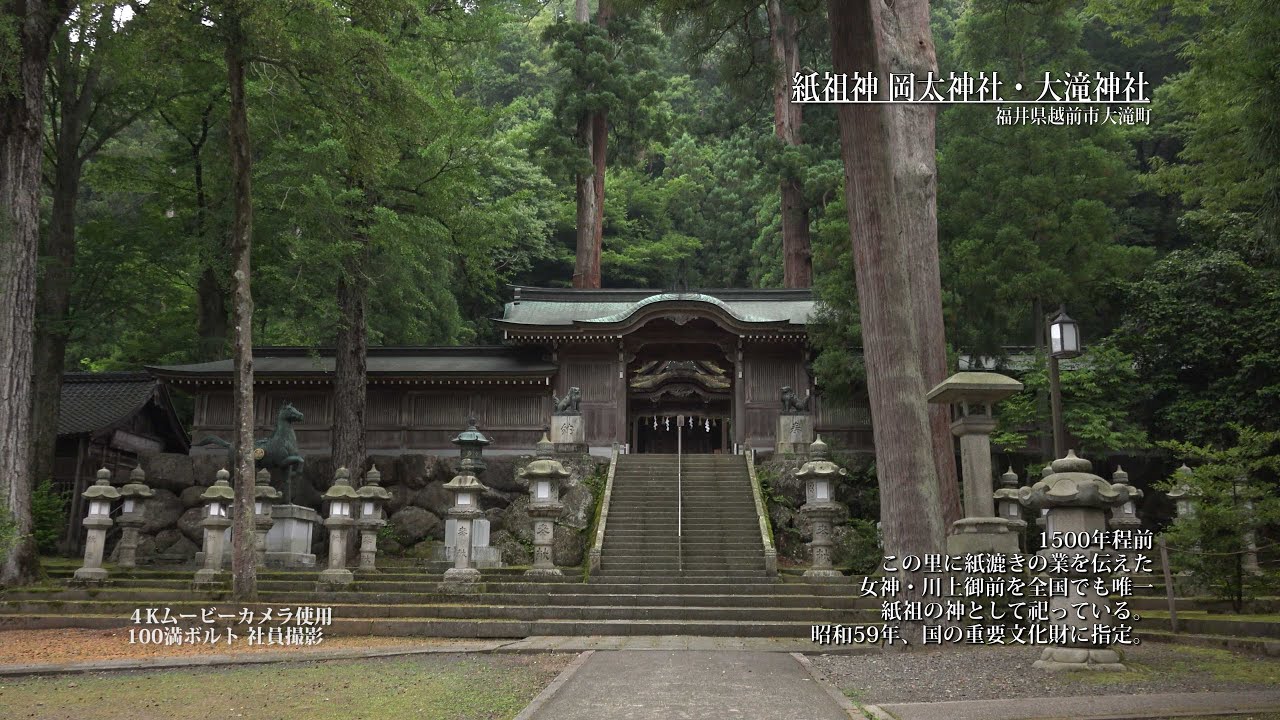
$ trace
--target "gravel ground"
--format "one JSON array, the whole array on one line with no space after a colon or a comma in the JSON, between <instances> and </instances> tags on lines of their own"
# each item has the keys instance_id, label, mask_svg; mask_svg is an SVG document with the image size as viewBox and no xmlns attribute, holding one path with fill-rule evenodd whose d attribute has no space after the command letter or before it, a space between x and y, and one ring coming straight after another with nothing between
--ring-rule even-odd
<instances>
[{"instance_id":1,"label":"gravel ground","mask_svg":"<svg viewBox=\"0 0 1280 720\"><path fill-rule=\"evenodd\" d=\"M1149 643L1125 649L1125 660L1133 672L1121 673L1088 672L1050 673L1031 668L1041 649L1027 646L963 647L855 656L812 655L813 666L829 681L859 703L932 702L1007 698L1174 692L1273 690L1280 685L1280 659L1251 656L1222 650L1154 643Z\"/></svg>"},{"instance_id":2,"label":"gravel ground","mask_svg":"<svg viewBox=\"0 0 1280 720\"><path fill-rule=\"evenodd\" d=\"M101 660L117 660L202 655L289 651L304 654L309 652L356 648L429 647L445 648L474 641L425 638L347 636L327 638L315 646L248 645L243 633L235 643L184 645L130 644L128 630L101 630L51 629L0 631L0 664L29 664L62 663Z\"/></svg>"}]
</instances>

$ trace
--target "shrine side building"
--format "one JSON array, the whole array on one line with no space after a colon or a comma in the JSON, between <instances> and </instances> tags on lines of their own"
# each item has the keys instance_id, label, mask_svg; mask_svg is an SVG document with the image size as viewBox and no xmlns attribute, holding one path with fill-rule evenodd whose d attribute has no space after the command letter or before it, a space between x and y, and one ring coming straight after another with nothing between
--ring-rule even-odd
<instances>
[{"instance_id":1,"label":"shrine side building","mask_svg":"<svg viewBox=\"0 0 1280 720\"><path fill-rule=\"evenodd\" d=\"M367 447L374 454L457 452L449 442L471 414L492 441L488 453L527 453L552 422L553 399L579 387L586 440L593 453L606 454L615 442L633 452L674 452L676 427L682 417L684 452L732 452L746 445L768 453L775 446L784 385L801 398L810 393L816 432L852 451L873 450L869 411L864 407L840 407L824 401L807 369L811 358L807 329L816 307L811 291L725 289L677 292L631 289L557 289L517 287L496 323L502 334L502 346L371 347L368 358ZM259 433L271 430L278 407L289 401L306 416L295 428L301 452L327 455L333 421L334 358L331 349L255 348L255 405ZM193 437L230 436L233 429L232 362L224 360L195 364L148 367L163 383L195 397Z\"/></svg>"}]
</instances>

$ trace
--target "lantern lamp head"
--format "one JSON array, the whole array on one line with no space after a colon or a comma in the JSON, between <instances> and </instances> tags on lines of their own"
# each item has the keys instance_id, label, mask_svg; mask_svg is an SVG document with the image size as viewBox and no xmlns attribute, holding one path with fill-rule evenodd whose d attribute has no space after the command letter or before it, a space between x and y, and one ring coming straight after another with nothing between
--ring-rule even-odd
<instances>
[{"instance_id":1,"label":"lantern lamp head","mask_svg":"<svg viewBox=\"0 0 1280 720\"><path fill-rule=\"evenodd\" d=\"M336 471L334 482L321 498L329 504L329 514L330 518L339 517L351 517L351 502L358 499L359 495L350 484L350 472L343 466Z\"/></svg>"},{"instance_id":2,"label":"lantern lamp head","mask_svg":"<svg viewBox=\"0 0 1280 720\"><path fill-rule=\"evenodd\" d=\"M1055 358L1070 358L1079 355L1081 351L1081 344L1078 323L1066 314L1065 307L1060 307L1058 313L1049 321L1050 355Z\"/></svg>"},{"instance_id":3,"label":"lantern lamp head","mask_svg":"<svg viewBox=\"0 0 1280 720\"><path fill-rule=\"evenodd\" d=\"M102 468L96 473L96 482L83 493L82 497L89 501L89 514L94 515L100 515L105 516L109 515L110 506L113 501L121 497L121 493L110 484L110 471L106 468Z\"/></svg>"}]
</instances>

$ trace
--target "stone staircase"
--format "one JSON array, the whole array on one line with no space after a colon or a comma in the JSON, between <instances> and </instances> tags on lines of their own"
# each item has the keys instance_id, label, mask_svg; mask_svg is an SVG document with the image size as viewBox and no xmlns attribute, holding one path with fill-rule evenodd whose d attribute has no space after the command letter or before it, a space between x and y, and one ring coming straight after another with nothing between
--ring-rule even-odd
<instances>
[{"instance_id":1,"label":"stone staircase","mask_svg":"<svg viewBox=\"0 0 1280 720\"><path fill-rule=\"evenodd\" d=\"M677 538L676 458L659 455L619 456L599 569L586 583L577 569L565 568L565 576L526 578L520 568L485 570L470 594L453 594L443 583L441 565L382 560L377 574L358 574L352 586L339 592L316 590L316 572L268 571L260 574L258 608L307 605L331 607L334 621L325 634L508 638L536 635L691 635L733 637L809 637L814 624L877 623L879 604L871 599L858 599L847 582L809 583L793 573L771 578L765 573L763 547L745 460L739 456L685 456L682 500L685 530ZM127 573L115 572L106 587L88 589L64 587L78 563L64 560L47 567L56 584L0 592L0 629L50 627L124 627L138 608L168 608L175 614L214 607L237 613L241 605L228 602L226 592L191 592L191 570L141 568Z\"/></svg>"},{"instance_id":2,"label":"stone staircase","mask_svg":"<svg viewBox=\"0 0 1280 720\"><path fill-rule=\"evenodd\" d=\"M685 455L680 462L676 455L640 454L619 456L597 578L605 581L615 575L698 578L718 577L736 582L765 580L764 549L744 456L730 455ZM682 462L681 482L677 483L677 463Z\"/></svg>"}]
</instances>

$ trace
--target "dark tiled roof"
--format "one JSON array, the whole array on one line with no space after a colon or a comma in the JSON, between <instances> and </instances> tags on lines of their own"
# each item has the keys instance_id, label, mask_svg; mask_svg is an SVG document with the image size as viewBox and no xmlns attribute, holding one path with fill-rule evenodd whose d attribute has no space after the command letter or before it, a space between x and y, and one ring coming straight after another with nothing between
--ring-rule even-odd
<instances>
[{"instance_id":1,"label":"dark tiled roof","mask_svg":"<svg viewBox=\"0 0 1280 720\"><path fill-rule=\"evenodd\" d=\"M110 428L123 423L144 407L154 394L158 382L146 372L77 373L64 374L59 414L58 435L76 435Z\"/></svg>"},{"instance_id":2,"label":"dark tiled roof","mask_svg":"<svg viewBox=\"0 0 1280 720\"><path fill-rule=\"evenodd\" d=\"M475 376L479 375L548 376L556 372L556 365L515 349L503 346L452 346L448 347L377 347L368 349L367 365L369 376ZM280 347L276 348L254 348L254 376L332 376L335 364L332 349ZM233 370L232 360L228 359L201 363L148 367L159 377L178 379L186 377L229 377Z\"/></svg>"},{"instance_id":3,"label":"dark tiled roof","mask_svg":"<svg viewBox=\"0 0 1280 720\"><path fill-rule=\"evenodd\" d=\"M617 323L625 320L646 305L664 302L696 303L716 307L732 318L747 324L777 323L804 326L816 309L812 293L809 289L713 289L673 292L654 290L620 289L560 289L515 287L513 300L504 307L504 316L497 322L505 327L528 326L566 326Z\"/></svg>"}]
</instances>

